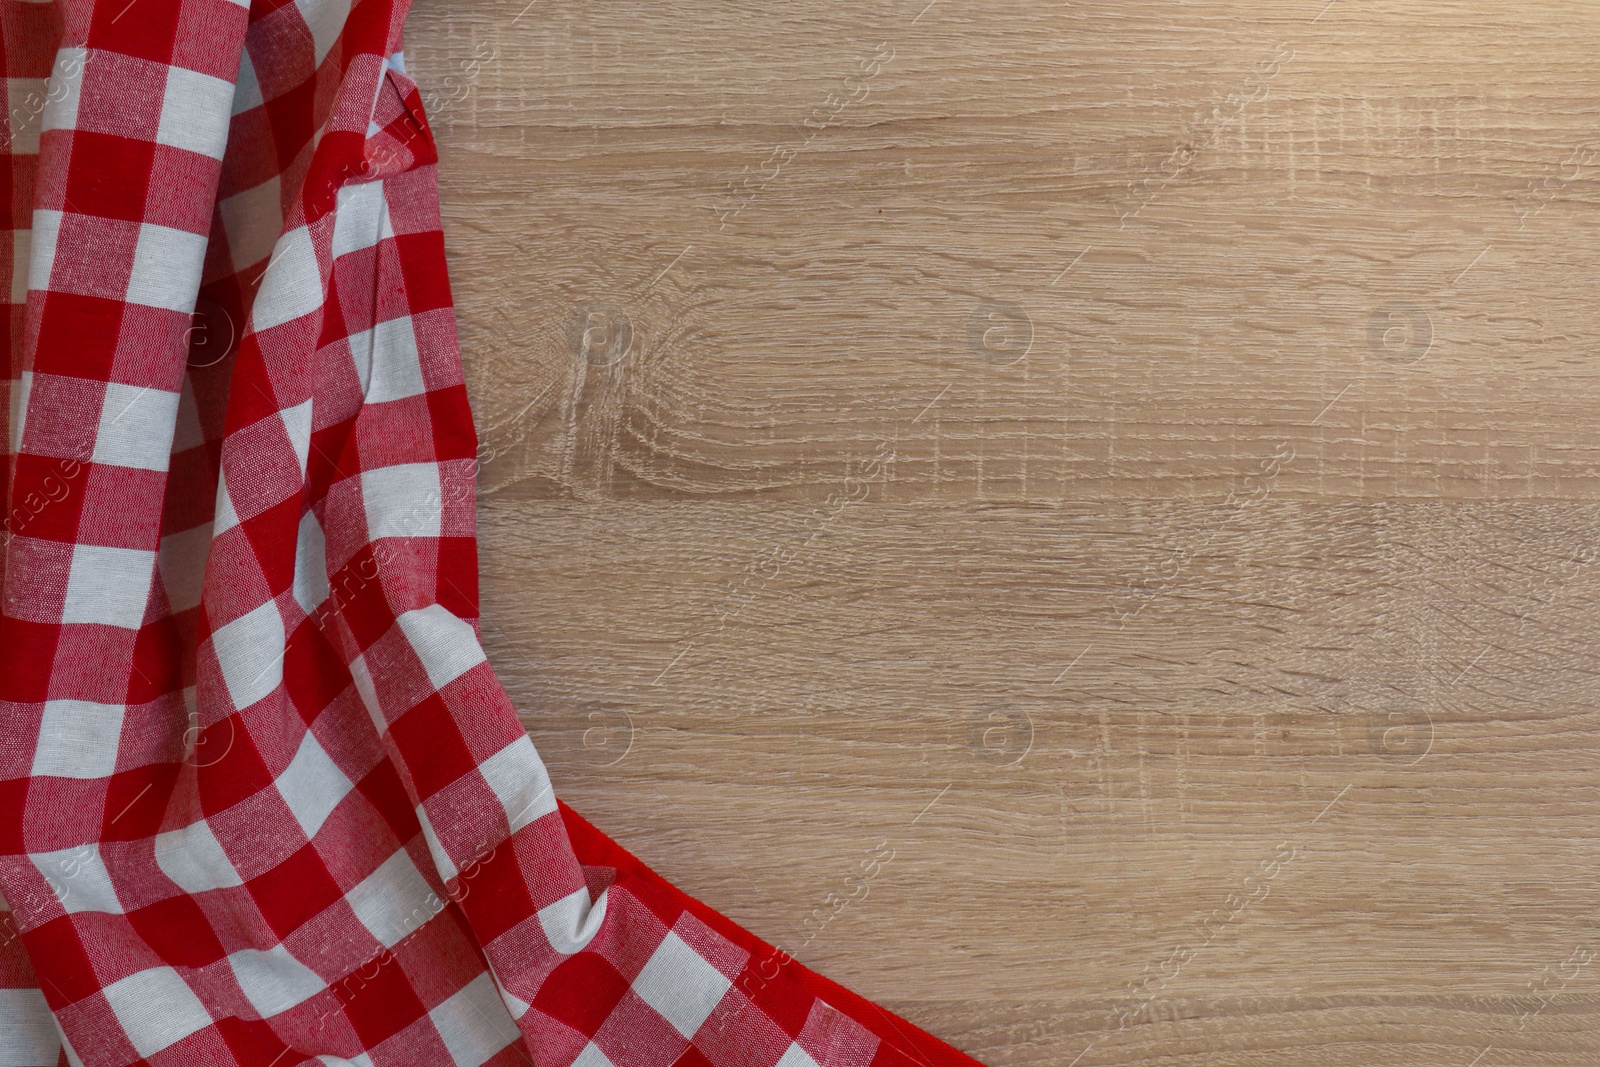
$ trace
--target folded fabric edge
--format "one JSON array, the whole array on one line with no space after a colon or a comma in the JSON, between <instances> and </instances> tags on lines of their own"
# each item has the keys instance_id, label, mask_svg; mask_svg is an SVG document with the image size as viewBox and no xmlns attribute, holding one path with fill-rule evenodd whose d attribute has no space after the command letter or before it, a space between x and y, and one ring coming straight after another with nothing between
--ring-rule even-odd
<instances>
[{"instance_id":1,"label":"folded fabric edge","mask_svg":"<svg viewBox=\"0 0 1600 1067\"><path fill-rule=\"evenodd\" d=\"M585 866L608 867L617 870L619 880L634 880L669 898L725 938L751 954L752 959L780 960L773 980L791 984L824 1001L850 1017L911 1060L927 1067L984 1067L983 1064L912 1023L809 968L719 912L675 886L558 798L557 804L577 859Z\"/></svg>"}]
</instances>

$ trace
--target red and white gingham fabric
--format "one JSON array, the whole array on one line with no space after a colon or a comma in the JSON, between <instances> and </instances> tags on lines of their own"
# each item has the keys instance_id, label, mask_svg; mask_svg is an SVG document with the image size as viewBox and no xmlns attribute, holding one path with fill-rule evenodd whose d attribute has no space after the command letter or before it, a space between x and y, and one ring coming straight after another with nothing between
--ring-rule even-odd
<instances>
[{"instance_id":1,"label":"red and white gingham fabric","mask_svg":"<svg viewBox=\"0 0 1600 1067\"><path fill-rule=\"evenodd\" d=\"M439 222L433 140L397 52L406 0L0 0L5 109L0 293L9 288L6 531L0 628L0 893L0 1065L438 1067L533 1063L558 1067L967 1065L975 1062L813 973L664 882L555 799L544 768L478 643L473 479L476 444L459 361Z\"/></svg>"}]
</instances>

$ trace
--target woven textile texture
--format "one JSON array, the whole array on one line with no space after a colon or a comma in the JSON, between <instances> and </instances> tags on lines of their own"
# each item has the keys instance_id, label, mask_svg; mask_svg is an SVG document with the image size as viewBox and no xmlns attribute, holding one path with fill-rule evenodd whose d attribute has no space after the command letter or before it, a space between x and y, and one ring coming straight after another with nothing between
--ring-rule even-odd
<instances>
[{"instance_id":1,"label":"woven textile texture","mask_svg":"<svg viewBox=\"0 0 1600 1067\"><path fill-rule=\"evenodd\" d=\"M473 1067L482 1064L764 1067L972 1064L970 1059L811 972L669 885L555 799L542 762L487 663L478 638L474 509L475 439L456 343L438 209L434 141L398 53L405 0L52 0L0 0L5 109L0 292L9 292L6 519L0 647L0 950L0 1065Z\"/></svg>"}]
</instances>

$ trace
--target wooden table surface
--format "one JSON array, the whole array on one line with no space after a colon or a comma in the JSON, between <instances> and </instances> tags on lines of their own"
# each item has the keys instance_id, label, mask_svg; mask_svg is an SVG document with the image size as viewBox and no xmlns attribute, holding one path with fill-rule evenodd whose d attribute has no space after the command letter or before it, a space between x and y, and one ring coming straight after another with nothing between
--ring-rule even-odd
<instances>
[{"instance_id":1,"label":"wooden table surface","mask_svg":"<svg viewBox=\"0 0 1600 1067\"><path fill-rule=\"evenodd\" d=\"M1600 4L1417 0L981 2L421 0L408 21L410 68L429 93L469 386L485 445L480 498L485 643L565 798L669 878L801 959L992 1064L1505 1067L1600 1063L1600 612L1600 291Z\"/></svg>"}]
</instances>

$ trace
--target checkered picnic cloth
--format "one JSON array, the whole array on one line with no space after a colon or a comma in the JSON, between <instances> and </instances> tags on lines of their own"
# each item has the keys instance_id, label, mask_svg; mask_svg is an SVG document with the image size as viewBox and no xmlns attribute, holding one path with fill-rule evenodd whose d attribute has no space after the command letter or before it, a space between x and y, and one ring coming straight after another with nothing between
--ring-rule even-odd
<instances>
[{"instance_id":1,"label":"checkered picnic cloth","mask_svg":"<svg viewBox=\"0 0 1600 1067\"><path fill-rule=\"evenodd\" d=\"M669 885L562 804L479 644L473 489L476 443L457 348L438 210L434 143L397 49L407 0L0 0L5 105L0 293L9 290L6 537L0 627L0 893L0 1065L347 1067L514 1065L782 1067L973 1064L967 1057L815 974Z\"/></svg>"}]
</instances>

